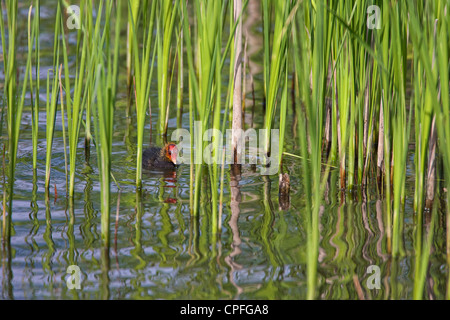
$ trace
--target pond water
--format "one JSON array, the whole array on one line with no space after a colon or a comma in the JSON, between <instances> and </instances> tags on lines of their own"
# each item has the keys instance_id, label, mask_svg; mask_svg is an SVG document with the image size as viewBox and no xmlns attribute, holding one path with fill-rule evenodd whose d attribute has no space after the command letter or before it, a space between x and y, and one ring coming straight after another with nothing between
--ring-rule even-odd
<instances>
[{"instance_id":1,"label":"pond water","mask_svg":"<svg viewBox=\"0 0 450 320\"><path fill-rule=\"evenodd\" d=\"M103 249L100 234L100 187L94 146L88 163L84 157L84 129L81 133L77 159L75 196L72 204L66 197L66 186L64 150L60 111L58 115L53 148L50 198L46 200L44 184L45 174L45 107L40 110L38 168L35 175L32 168L31 116L29 95L23 116L16 173L12 217L13 226L10 241L1 245L1 299L305 299L307 295L307 234L305 201L300 163L296 158L285 157L283 164L291 179L290 209L281 210L278 198L278 175L262 176L250 165L243 165L240 174L236 175L226 165L222 225L222 231L216 235L212 234L208 193L201 194L201 210L197 216L191 216L189 202L190 167L184 164L174 171L159 172L145 171L141 194L135 188L136 164L136 124L134 110L127 117L126 68L122 62L114 131L112 171L120 187L112 182L111 219L111 246L109 251ZM403 255L393 260L387 248L385 201L377 195L375 181L367 187L342 194L338 186L338 172L332 169L320 217L320 234L317 299L411 299L415 276L414 225L413 199L414 191L413 153L411 154L407 174L406 200L403 224ZM425 299L444 299L446 289L445 222L443 214L439 212L438 231L434 239L425 289ZM262 48L260 25L247 15L246 25L251 33L251 68L255 82L256 107L254 120L246 111L246 127L252 120L257 128L262 128ZM41 37L41 107L45 104L45 88L46 70L51 67L55 1L46 1L42 8ZM20 6L20 29L19 64L21 71L25 63L26 39L25 23L28 8ZM67 267L77 265L81 272L81 289L72 291L67 286ZM287 127L286 150L295 154L300 148L291 122ZM380 287L371 289L368 266L379 266ZM169 134L177 127L176 110L172 107L169 117ZM4 129L0 141L3 146L7 141L7 133ZM158 98L155 88L151 96L155 106ZM153 128L157 123L157 109L152 116ZM183 117L183 127L188 128L188 114ZM150 124L147 120L146 137L150 137ZM247 98L246 104L249 109L254 102ZM294 118L290 107L288 119ZM184 104L189 104L185 93ZM0 183L0 194L5 193ZM153 132L152 141L157 140Z\"/></svg>"}]
</instances>

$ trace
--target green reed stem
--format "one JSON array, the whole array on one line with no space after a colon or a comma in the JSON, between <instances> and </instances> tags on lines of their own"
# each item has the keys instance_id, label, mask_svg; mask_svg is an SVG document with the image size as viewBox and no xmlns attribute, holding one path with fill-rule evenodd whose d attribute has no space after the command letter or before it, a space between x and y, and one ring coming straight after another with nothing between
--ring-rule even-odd
<instances>
[{"instance_id":1,"label":"green reed stem","mask_svg":"<svg viewBox=\"0 0 450 320\"><path fill-rule=\"evenodd\" d=\"M28 34L28 52L31 53L32 51L32 46L33 38L35 41L35 63L36 85L36 91L33 90L33 79L32 72L30 72L30 85L32 116L32 135L33 157L33 169L36 170L37 166L37 152L39 120L40 84L40 40L39 42L40 34L40 0L35 0L35 10L31 34L30 33L30 27Z\"/></svg>"},{"instance_id":2,"label":"green reed stem","mask_svg":"<svg viewBox=\"0 0 450 320\"><path fill-rule=\"evenodd\" d=\"M150 62L153 66L154 59L150 60L151 50L151 45L153 41L153 32L148 32L143 45L142 61L140 61L139 56L137 34L137 30L136 28L137 22L130 14L128 19L131 19L131 29L134 58L135 74L136 96L137 135L137 160L136 183L137 187L142 186L142 165L143 143L144 128L150 89L150 83L152 76L152 67L149 72ZM155 21L156 1L152 1L152 5L148 29L153 31L153 26ZM132 11L130 0L128 0L128 5L130 12Z\"/></svg>"},{"instance_id":3,"label":"green reed stem","mask_svg":"<svg viewBox=\"0 0 450 320\"><path fill-rule=\"evenodd\" d=\"M158 131L160 135L167 135L165 124L166 120L166 115L170 101L170 89L168 92L169 82L169 72L170 52L172 41L173 30L178 11L179 1L177 0L173 2L161 0L159 2L159 11L157 17L158 25L160 30L158 33L159 40L158 41L158 83L159 105L159 122Z\"/></svg>"}]
</instances>

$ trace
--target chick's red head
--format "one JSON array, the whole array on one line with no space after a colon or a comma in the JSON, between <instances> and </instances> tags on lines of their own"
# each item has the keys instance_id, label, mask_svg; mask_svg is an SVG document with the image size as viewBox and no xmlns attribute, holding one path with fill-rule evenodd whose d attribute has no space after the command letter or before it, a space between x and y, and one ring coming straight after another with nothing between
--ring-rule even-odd
<instances>
[{"instance_id":1,"label":"chick's red head","mask_svg":"<svg viewBox=\"0 0 450 320\"><path fill-rule=\"evenodd\" d=\"M178 151L175 143L170 143L166 145L166 158L174 164L177 165L177 159Z\"/></svg>"}]
</instances>

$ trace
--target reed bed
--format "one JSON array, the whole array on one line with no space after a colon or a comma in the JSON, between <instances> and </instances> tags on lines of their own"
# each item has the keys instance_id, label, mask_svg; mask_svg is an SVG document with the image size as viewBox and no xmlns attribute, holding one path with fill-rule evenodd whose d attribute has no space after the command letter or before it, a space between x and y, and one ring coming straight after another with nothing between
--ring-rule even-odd
<instances>
[{"instance_id":1,"label":"reed bed","mask_svg":"<svg viewBox=\"0 0 450 320\"><path fill-rule=\"evenodd\" d=\"M435 198L445 197L446 227L450 231L450 194L450 169L449 66L450 0L422 1L373 0L351 1L262 0L262 19L264 108L257 106L264 117L264 128L268 130L264 140L264 153L269 156L272 147L277 147L280 155L291 156L291 149L284 153L289 103L295 106L293 114L296 120L301 170L292 174L298 175L304 185L308 242L308 298L317 299L317 267L320 242L320 214L323 209L323 194L332 166L339 167L340 194L364 191L367 186L377 184L379 197L385 200L384 216L387 226L387 246L394 259L406 254L402 242L405 201L405 177L412 146L415 179L414 200L416 274L414 298L422 298L437 214ZM69 47L65 24L68 1L60 0L55 13L53 64L47 75L46 94L46 190L50 187L51 162L57 105L61 106L63 129L67 131L69 155L66 165L68 196L74 198L80 129L84 126L87 146L94 137L102 192L102 231L105 243L109 245L111 155L120 55L120 43L126 43L128 94L134 103L137 123L136 154L136 187L142 186L142 157L148 109L156 108L158 144L167 142L169 114L176 107L177 125L181 127L183 114L188 114L190 132L195 134L191 140L191 170L191 215L206 211L211 217L213 234L220 232L223 201L224 171L223 146L216 133L231 129L245 129L242 119L242 41L241 20L245 18L247 1L163 0L143 1L79 1L81 12L76 46ZM40 0L35 0L28 19L28 53L24 78L20 83L16 77L17 1L3 1L0 24L5 75L4 95L7 107L8 208L11 214L17 149L26 91L32 92L33 168L37 167L37 154L40 81L31 71L34 64L36 76L40 74ZM379 23L369 28L370 6L380 8ZM121 10L127 10L128 38L121 35ZM210 151L215 161L204 164L201 159L208 142L213 142ZM270 129L280 128L280 142L278 146L271 145ZM182 98L185 89L189 95L189 108L182 108ZM69 50L75 51L75 66L69 67ZM158 104L149 101L152 89L158 92ZM450 236L447 230L447 260L450 268ZM215 129L206 142L203 138L208 129ZM153 76L157 76L157 89L152 86ZM172 85L177 91L177 97L172 97ZM437 170L437 163L442 163L444 170ZM183 79L183 72L187 73L187 85ZM5 7L7 21L2 20ZM288 94L293 81L292 95ZM280 160L279 169L285 170ZM91 138L91 125L95 133Z\"/></svg>"}]
</instances>

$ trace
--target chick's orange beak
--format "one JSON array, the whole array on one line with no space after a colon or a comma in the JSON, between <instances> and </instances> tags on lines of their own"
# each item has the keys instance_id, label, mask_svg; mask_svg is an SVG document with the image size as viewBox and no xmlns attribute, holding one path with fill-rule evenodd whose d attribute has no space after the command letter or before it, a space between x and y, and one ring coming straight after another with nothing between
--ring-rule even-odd
<instances>
[{"instance_id":1,"label":"chick's orange beak","mask_svg":"<svg viewBox=\"0 0 450 320\"><path fill-rule=\"evenodd\" d=\"M176 166L177 164L177 158L178 152L176 147L175 147L172 152L171 156L171 160Z\"/></svg>"}]
</instances>

